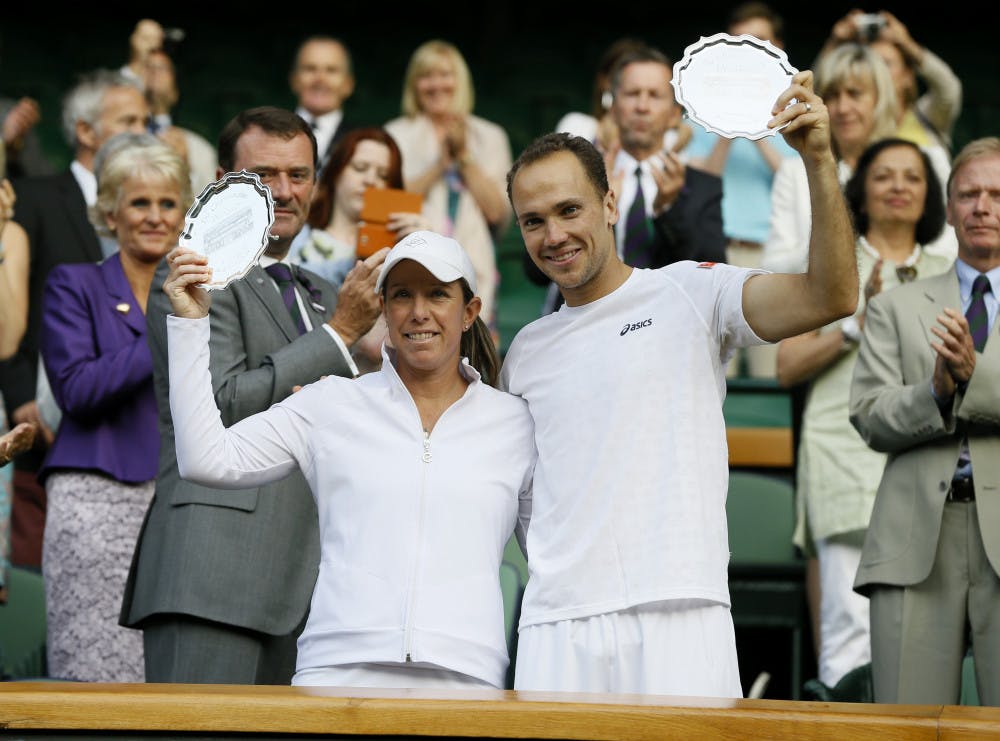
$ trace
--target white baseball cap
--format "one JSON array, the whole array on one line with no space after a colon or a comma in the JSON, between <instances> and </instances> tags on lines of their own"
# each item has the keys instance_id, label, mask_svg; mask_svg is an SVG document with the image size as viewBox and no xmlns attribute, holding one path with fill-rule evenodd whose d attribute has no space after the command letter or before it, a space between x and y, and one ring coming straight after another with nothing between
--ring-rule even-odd
<instances>
[{"instance_id":1,"label":"white baseball cap","mask_svg":"<svg viewBox=\"0 0 1000 741\"><path fill-rule=\"evenodd\" d=\"M420 264L441 281L448 282L464 277L474 295L477 290L475 271L470 259L460 244L454 239L429 231L423 230L411 233L398 242L391 250L383 264L375 286L375 292L381 292L384 281L393 267L402 260L412 260Z\"/></svg>"}]
</instances>

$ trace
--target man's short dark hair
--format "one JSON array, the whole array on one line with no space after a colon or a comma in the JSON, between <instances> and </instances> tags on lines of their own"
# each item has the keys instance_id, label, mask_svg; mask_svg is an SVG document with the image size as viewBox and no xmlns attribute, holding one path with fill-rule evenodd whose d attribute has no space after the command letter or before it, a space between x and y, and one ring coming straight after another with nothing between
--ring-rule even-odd
<instances>
[{"instance_id":1,"label":"man's short dark hair","mask_svg":"<svg viewBox=\"0 0 1000 741\"><path fill-rule=\"evenodd\" d=\"M628 65L636 63L655 63L663 65L672 70L672 62L670 58L657 48L646 45L624 53L616 62L611 72L610 80L612 94L616 91L621 83L622 71Z\"/></svg>"},{"instance_id":2,"label":"man's short dark hair","mask_svg":"<svg viewBox=\"0 0 1000 741\"><path fill-rule=\"evenodd\" d=\"M507 176L507 195L512 204L512 185L515 177L520 169L560 152L568 152L574 155L580 163L588 179L594 187L599 198L603 199L609 190L606 167L602 155L591 142L582 137L560 132L546 134L536 139L524 149L512 166Z\"/></svg>"},{"instance_id":3,"label":"man's short dark hair","mask_svg":"<svg viewBox=\"0 0 1000 741\"><path fill-rule=\"evenodd\" d=\"M728 19L727 28L731 28L736 25L757 18L762 19L770 24L776 41L784 41L784 20L775 10L765 3L754 0L750 0L739 5L732 11Z\"/></svg>"},{"instance_id":4,"label":"man's short dark hair","mask_svg":"<svg viewBox=\"0 0 1000 741\"><path fill-rule=\"evenodd\" d=\"M239 139L250 127L257 127L267 134L289 140L300 134L306 135L311 143L313 168L315 173L318 160L316 138L311 128L299 115L287 110L270 106L263 106L245 110L238 114L223 128L218 140L218 160L221 168L228 172L234 171L235 163L235 149Z\"/></svg>"}]
</instances>

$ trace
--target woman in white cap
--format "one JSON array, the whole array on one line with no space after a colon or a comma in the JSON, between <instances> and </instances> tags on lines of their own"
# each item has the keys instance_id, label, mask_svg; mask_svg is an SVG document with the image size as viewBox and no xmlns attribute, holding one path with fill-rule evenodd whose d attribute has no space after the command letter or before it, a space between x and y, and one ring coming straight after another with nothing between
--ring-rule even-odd
<instances>
[{"instance_id":1,"label":"woman in white cap","mask_svg":"<svg viewBox=\"0 0 1000 741\"><path fill-rule=\"evenodd\" d=\"M247 488L273 481L300 467L311 486L319 510L322 556L308 621L298 642L297 670L292 684L362 687L502 687L508 662L499 571L503 548L516 524L520 540L530 512L530 487L535 455L531 418L523 401L493 388L500 365L488 330L480 319L474 267L458 242L426 230L409 234L389 252L377 283L388 328L382 369L354 380L330 377L309 386L268 410L225 429L213 401L209 368L209 294L198 287L211 277L204 257L178 247L168 257L170 273L164 287L174 309L168 319L171 403L180 472L184 478L215 487Z\"/></svg>"}]
</instances>

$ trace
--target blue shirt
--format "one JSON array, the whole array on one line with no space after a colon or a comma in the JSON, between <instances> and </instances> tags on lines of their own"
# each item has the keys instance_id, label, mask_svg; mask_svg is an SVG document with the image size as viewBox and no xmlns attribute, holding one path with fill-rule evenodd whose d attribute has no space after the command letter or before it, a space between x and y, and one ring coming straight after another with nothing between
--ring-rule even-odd
<instances>
[{"instance_id":1,"label":"blue shirt","mask_svg":"<svg viewBox=\"0 0 1000 741\"><path fill-rule=\"evenodd\" d=\"M724 231L727 238L762 243L766 241L770 229L771 191L774 173L753 141L738 136L732 142L722 175L723 185L722 211ZM708 157L717 139L717 135L710 133L693 121L688 120L693 132L692 140L685 151L689 158L703 159ZM774 147L783 158L796 156L796 152L786 143L781 135L768 138L768 143Z\"/></svg>"}]
</instances>

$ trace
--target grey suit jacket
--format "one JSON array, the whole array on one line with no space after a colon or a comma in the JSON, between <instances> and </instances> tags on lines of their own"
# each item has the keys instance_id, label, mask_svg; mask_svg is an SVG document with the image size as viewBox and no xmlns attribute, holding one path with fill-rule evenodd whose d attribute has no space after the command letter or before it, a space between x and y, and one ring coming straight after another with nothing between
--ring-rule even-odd
<instances>
[{"instance_id":1,"label":"grey suit jacket","mask_svg":"<svg viewBox=\"0 0 1000 741\"><path fill-rule=\"evenodd\" d=\"M949 272L899 287L876 297L868 306L864 336L854 375L850 403L851 422L872 448L889 453L863 549L854 589L865 594L874 584L909 585L923 581L929 574L935 557L946 494L956 466L963 435L968 435L976 491L979 523L991 567L1000 574L1000 337L1000 321L995 324L965 391L957 393L949 406L940 411L930 391L936 352L928 344L935 339L930 330L945 307L962 310L957 274L953 266Z\"/></svg>"},{"instance_id":2,"label":"grey suit jacket","mask_svg":"<svg viewBox=\"0 0 1000 741\"><path fill-rule=\"evenodd\" d=\"M150 295L147 317L162 442L155 494L139 537L125 593L120 623L140 628L144 619L154 614L180 613L275 635L289 634L304 619L318 571L319 547L317 511L305 478L299 471L272 485L232 492L212 489L181 480L178 473L168 395L166 325L169 303L161 289L165 273L162 265ZM216 403L227 426L267 408L291 394L293 385L310 383L327 374L351 377L348 361L320 324L332 314L336 299L334 288L312 273L309 280L322 291L322 310L306 303L315 329L300 336L272 281L260 267L253 268L245 278L214 294L211 310L210 366Z\"/></svg>"}]
</instances>

